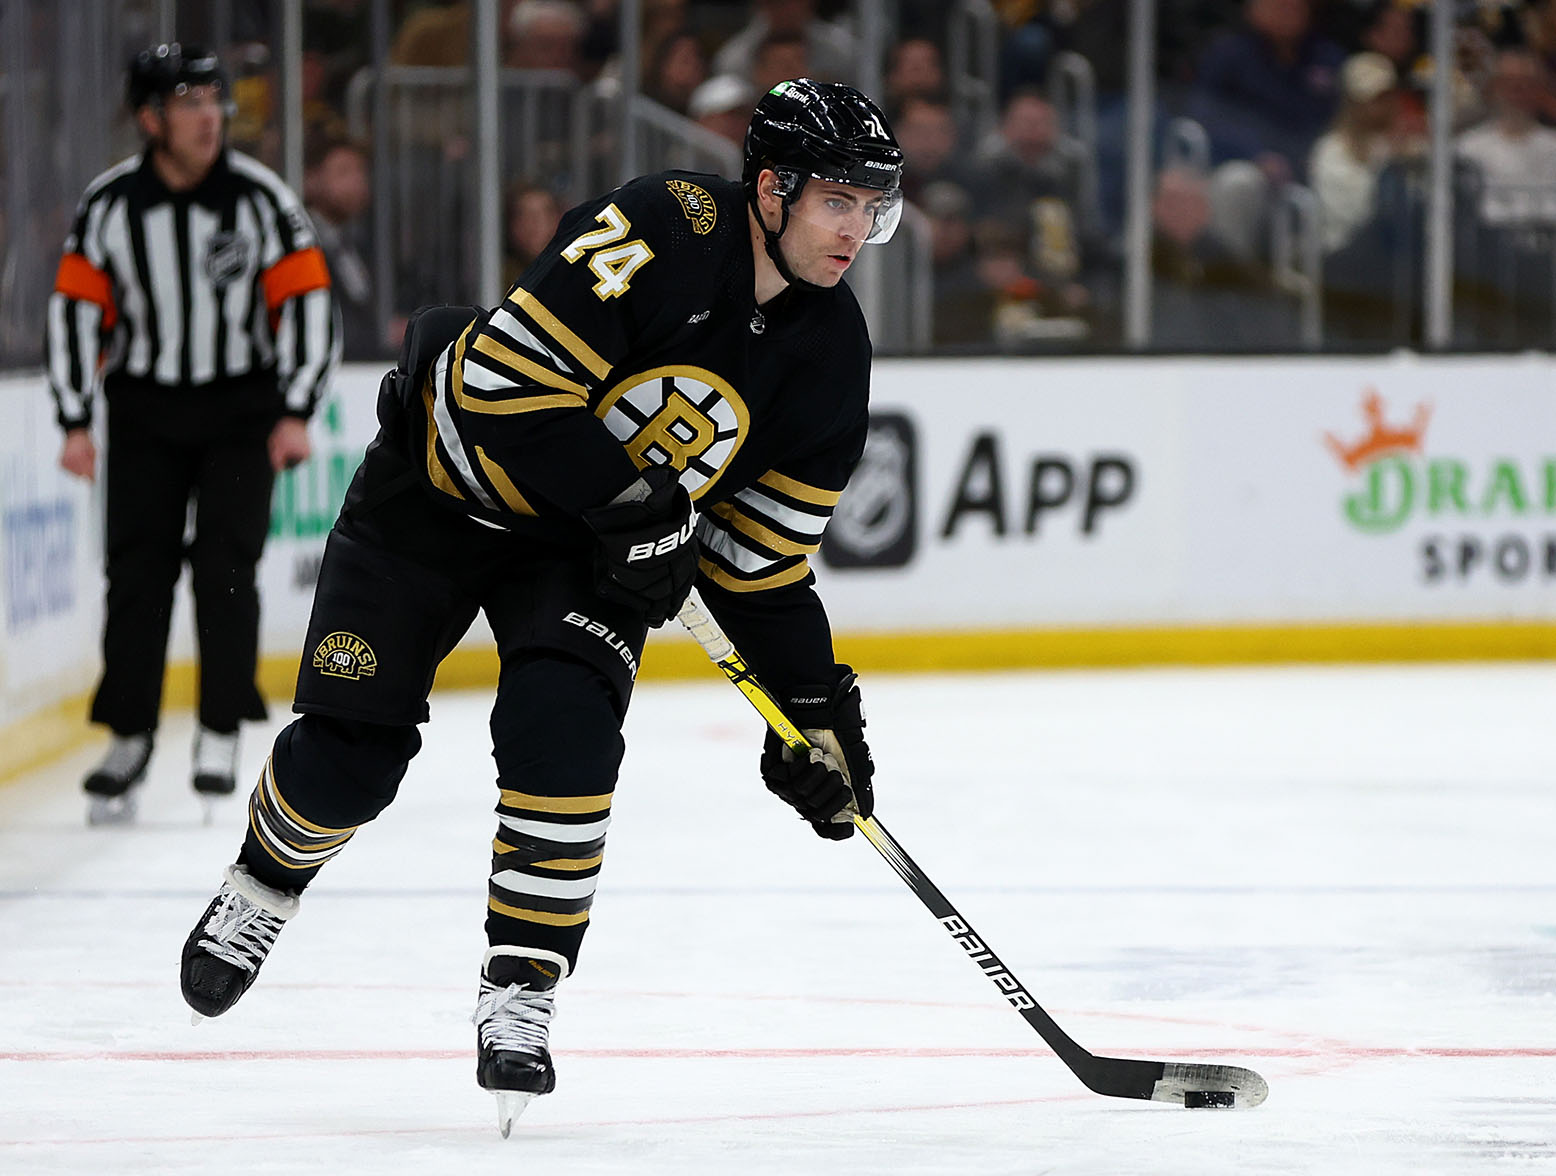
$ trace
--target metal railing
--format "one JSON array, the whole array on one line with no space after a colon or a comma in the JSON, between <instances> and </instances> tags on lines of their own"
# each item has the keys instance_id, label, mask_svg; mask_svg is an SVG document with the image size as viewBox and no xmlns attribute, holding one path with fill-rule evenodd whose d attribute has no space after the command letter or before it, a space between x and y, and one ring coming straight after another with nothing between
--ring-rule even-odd
<instances>
[{"instance_id":1,"label":"metal railing","mask_svg":"<svg viewBox=\"0 0 1556 1176\"><path fill-rule=\"evenodd\" d=\"M389 65L360 71L348 86L346 118L350 134L366 142L377 120L382 120L373 166L375 191L390 194L390 216L377 218L374 257L378 290L391 292L401 313L420 303L494 298L499 294L481 288L480 234L474 230L479 194L473 156L475 121L471 92L473 72L467 67ZM608 149L593 137L600 122L596 99L574 75L563 71L503 70L497 76L499 174L509 181L526 180L551 186L567 204L589 195L599 168L591 157Z\"/></svg>"},{"instance_id":2,"label":"metal railing","mask_svg":"<svg viewBox=\"0 0 1556 1176\"><path fill-rule=\"evenodd\" d=\"M955 0L948 14L945 58L952 111L959 123L977 139L994 125L997 119L997 81L1000 28L999 19L989 0Z\"/></svg>"},{"instance_id":3,"label":"metal railing","mask_svg":"<svg viewBox=\"0 0 1556 1176\"><path fill-rule=\"evenodd\" d=\"M1314 193L1300 184L1287 184L1281 190L1272 213L1271 260L1273 280L1277 288L1296 297L1299 304L1301 342L1305 349L1318 350L1323 344L1323 263L1320 208Z\"/></svg>"},{"instance_id":4,"label":"metal railing","mask_svg":"<svg viewBox=\"0 0 1556 1176\"><path fill-rule=\"evenodd\" d=\"M904 206L902 220L891 242L883 247L872 247L862 252L861 259L868 264L877 264L880 277L881 300L878 313L870 323L872 346L881 352L924 353L932 348L934 303L934 271L932 231L928 218L911 203Z\"/></svg>"},{"instance_id":5,"label":"metal railing","mask_svg":"<svg viewBox=\"0 0 1556 1176\"><path fill-rule=\"evenodd\" d=\"M636 122L638 148L650 165L647 170L677 169L714 173L733 179L741 177L742 151L738 145L658 103L640 95L634 95L629 107L629 117Z\"/></svg>"},{"instance_id":6,"label":"metal railing","mask_svg":"<svg viewBox=\"0 0 1556 1176\"><path fill-rule=\"evenodd\" d=\"M640 95L638 66L627 62L615 92L584 85L568 74L501 69L500 0L472 0L471 69L388 65L399 7L391 0L364 0L371 23L370 66L350 84L345 111L351 130L373 148L373 272L383 320L429 300L492 300L494 258L501 259L502 215L495 197L503 180L537 179L556 189L564 203L586 199L636 173L674 166L734 175L738 150ZM276 0L256 27L244 0L127 0L93 6L99 20L70 19L76 8L49 0L4 0L0 16L0 365L36 364L42 357L42 319L72 207L90 178L136 148L137 136L119 106L127 53L159 38L197 35L230 50L229 37L268 55L258 105L263 157L295 173L300 149L297 106L310 0ZM1429 163L1418 164L1377 219L1393 218L1382 262L1363 271L1365 296L1382 308L1365 339L1327 298L1344 286L1341 265L1312 251L1314 211L1302 190L1280 194L1266 240L1274 255L1272 294L1295 296L1303 346L1545 347L1556 330L1556 228L1545 221L1550 192L1504 193L1483 207L1457 177L1450 117L1438 117ZM1125 323L1125 347L1150 348L1151 184L1156 171L1153 4L1132 0L1117 33L1129 43L1130 98L1124 234L1107 242L1123 256L1124 287L1110 307ZM900 240L887 249L866 251L851 279L883 351L925 346L927 229L911 214ZM941 8L951 102L971 145L995 124L1002 25L990 0L952 0ZM1097 146L1095 85L1083 60L1060 52L1051 69L1051 96L1087 165L1076 213L1094 206ZM877 68L897 6L854 0L848 8L867 79ZM1167 132L1166 160L1212 174L1202 129L1176 121ZM1449 46L1455 25L1445 0L1432 5L1433 46ZM1447 80L1433 76L1433 113L1452 115ZM643 14L643 0L619 0L622 31Z\"/></svg>"},{"instance_id":7,"label":"metal railing","mask_svg":"<svg viewBox=\"0 0 1556 1176\"><path fill-rule=\"evenodd\" d=\"M1092 65L1085 57L1073 52L1062 52L1054 56L1049 69L1048 93L1069 146L1080 162L1077 190L1077 220L1088 230L1095 230L1101 218L1098 151L1098 124L1095 74Z\"/></svg>"}]
</instances>

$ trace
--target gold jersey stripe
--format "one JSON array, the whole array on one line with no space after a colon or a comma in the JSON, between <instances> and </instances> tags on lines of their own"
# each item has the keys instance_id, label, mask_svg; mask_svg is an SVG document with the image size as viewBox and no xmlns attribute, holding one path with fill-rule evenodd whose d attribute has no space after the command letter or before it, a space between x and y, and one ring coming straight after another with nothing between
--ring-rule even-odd
<instances>
[{"instance_id":1,"label":"gold jersey stripe","mask_svg":"<svg viewBox=\"0 0 1556 1176\"><path fill-rule=\"evenodd\" d=\"M267 756L264 772L264 784L268 786L269 795L273 797L285 814L300 826L323 836L333 836L341 834L349 835L355 832L358 826L343 828L331 828L315 824L302 817L286 802L277 785L273 772L273 760Z\"/></svg>"},{"instance_id":2,"label":"gold jersey stripe","mask_svg":"<svg viewBox=\"0 0 1556 1176\"><path fill-rule=\"evenodd\" d=\"M474 346L477 351L490 356L506 366L546 386L569 392L582 401L587 398L587 388L524 356L485 334L477 338Z\"/></svg>"},{"instance_id":3,"label":"gold jersey stripe","mask_svg":"<svg viewBox=\"0 0 1556 1176\"><path fill-rule=\"evenodd\" d=\"M785 537L736 510L729 503L721 503L712 507L712 513L726 520L737 530L765 545L770 549L782 555L805 555L819 550L820 542L802 544Z\"/></svg>"},{"instance_id":4,"label":"gold jersey stripe","mask_svg":"<svg viewBox=\"0 0 1556 1176\"><path fill-rule=\"evenodd\" d=\"M569 393L555 393L541 396L529 396L493 401L472 398L461 394L458 399L459 406L467 412L492 415L511 415L554 408L583 407L586 402L582 397Z\"/></svg>"},{"instance_id":5,"label":"gold jersey stripe","mask_svg":"<svg viewBox=\"0 0 1556 1176\"><path fill-rule=\"evenodd\" d=\"M579 361L598 379L604 379L611 369L610 365L529 292L518 287L508 299L519 307Z\"/></svg>"},{"instance_id":6,"label":"gold jersey stripe","mask_svg":"<svg viewBox=\"0 0 1556 1176\"><path fill-rule=\"evenodd\" d=\"M699 564L700 571L716 584L730 591L740 593L759 591L781 587L804 578L809 572L808 563L803 560L798 564L786 570L754 580L741 579L731 575L707 559L700 559Z\"/></svg>"},{"instance_id":7,"label":"gold jersey stripe","mask_svg":"<svg viewBox=\"0 0 1556 1176\"><path fill-rule=\"evenodd\" d=\"M769 470L757 479L758 483L772 488L792 498L817 505L834 508L841 496L842 491L830 491L810 486L774 471Z\"/></svg>"},{"instance_id":8,"label":"gold jersey stripe","mask_svg":"<svg viewBox=\"0 0 1556 1176\"><path fill-rule=\"evenodd\" d=\"M453 480L436 453L438 430L434 413L434 400L437 394L434 384L433 376L429 373L422 390L422 394L426 413L427 437L426 465L429 482L436 488L462 501L466 497Z\"/></svg>"},{"instance_id":9,"label":"gold jersey stripe","mask_svg":"<svg viewBox=\"0 0 1556 1176\"><path fill-rule=\"evenodd\" d=\"M286 869L300 871L314 868L327 862L331 858L325 858L318 861L303 863L283 858L272 846L273 839L257 820L255 806L250 804L249 823L259 844L272 859ZM342 844L354 837L354 832L341 839Z\"/></svg>"},{"instance_id":10,"label":"gold jersey stripe","mask_svg":"<svg viewBox=\"0 0 1556 1176\"><path fill-rule=\"evenodd\" d=\"M320 854L327 854L320 862L327 860L355 835L356 829L317 843L296 841L281 825L282 818L268 805L261 791L256 788L249 805L250 824L261 842L277 860L290 861L292 868L307 868L309 864L302 860ZM290 859L277 856L276 850L288 855Z\"/></svg>"},{"instance_id":11,"label":"gold jersey stripe","mask_svg":"<svg viewBox=\"0 0 1556 1176\"><path fill-rule=\"evenodd\" d=\"M488 906L491 911L509 917L525 921L560 927L579 925L588 921L590 916L588 910L571 914L561 914L517 908L501 902L494 898L489 898Z\"/></svg>"},{"instance_id":12,"label":"gold jersey stripe","mask_svg":"<svg viewBox=\"0 0 1556 1176\"><path fill-rule=\"evenodd\" d=\"M508 507L516 514L527 516L537 516L537 511L531 506L500 465L488 457L483 448L476 444L474 451L482 466L483 470Z\"/></svg>"},{"instance_id":13,"label":"gold jersey stripe","mask_svg":"<svg viewBox=\"0 0 1556 1176\"><path fill-rule=\"evenodd\" d=\"M500 793L500 803L510 807L544 812L573 814L606 811L610 806L612 793L574 797L547 797L504 789Z\"/></svg>"},{"instance_id":14,"label":"gold jersey stripe","mask_svg":"<svg viewBox=\"0 0 1556 1176\"><path fill-rule=\"evenodd\" d=\"M604 858L602 853L587 858L577 859L556 859L532 863L537 868L541 868L565 871L582 871L599 866Z\"/></svg>"}]
</instances>

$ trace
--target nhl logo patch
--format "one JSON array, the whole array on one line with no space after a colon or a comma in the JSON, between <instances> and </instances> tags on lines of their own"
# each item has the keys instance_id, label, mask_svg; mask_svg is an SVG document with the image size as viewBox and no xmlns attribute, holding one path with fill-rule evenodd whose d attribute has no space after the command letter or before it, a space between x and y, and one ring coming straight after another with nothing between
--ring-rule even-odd
<instances>
[{"instance_id":1,"label":"nhl logo patch","mask_svg":"<svg viewBox=\"0 0 1556 1176\"><path fill-rule=\"evenodd\" d=\"M716 223L717 211L715 203L707 191L699 186L683 180L669 179L666 184L671 193L675 195L686 216L692 223L693 233L700 235L706 235L711 232Z\"/></svg>"},{"instance_id":2,"label":"nhl logo patch","mask_svg":"<svg viewBox=\"0 0 1556 1176\"><path fill-rule=\"evenodd\" d=\"M377 667L376 655L369 645L359 637L348 632L338 631L330 634L323 639L313 653L312 663L322 674L354 680L373 676Z\"/></svg>"},{"instance_id":3,"label":"nhl logo patch","mask_svg":"<svg viewBox=\"0 0 1556 1176\"><path fill-rule=\"evenodd\" d=\"M210 236L203 262L204 269L207 277L218 290L222 289L246 270L253 252L252 242L244 235L236 232L217 231Z\"/></svg>"}]
</instances>

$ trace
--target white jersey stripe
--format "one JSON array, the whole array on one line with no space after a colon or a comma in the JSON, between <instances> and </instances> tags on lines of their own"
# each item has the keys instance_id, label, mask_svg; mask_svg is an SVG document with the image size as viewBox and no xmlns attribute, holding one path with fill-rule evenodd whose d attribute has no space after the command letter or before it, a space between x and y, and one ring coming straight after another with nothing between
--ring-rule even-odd
<instances>
[{"instance_id":1,"label":"white jersey stripe","mask_svg":"<svg viewBox=\"0 0 1556 1176\"><path fill-rule=\"evenodd\" d=\"M254 301L254 277L258 270L257 249L247 251L242 271L228 283L222 295L222 314L226 324L225 369L232 374L247 370L252 362L252 349L245 322ZM248 199L237 201L233 232L240 239L252 241L257 239L259 230L258 220Z\"/></svg>"},{"instance_id":2,"label":"white jersey stripe","mask_svg":"<svg viewBox=\"0 0 1556 1176\"><path fill-rule=\"evenodd\" d=\"M127 200L115 200L104 222L102 230L105 250L113 265L119 280L119 314L130 334L125 369L131 376L144 377L151 373L153 341L144 328L147 311L146 297L132 249Z\"/></svg>"},{"instance_id":3,"label":"white jersey stripe","mask_svg":"<svg viewBox=\"0 0 1556 1176\"><path fill-rule=\"evenodd\" d=\"M81 385L82 390L77 398L83 409L89 398L96 394L101 382L99 359L94 342L99 339L103 312L99 306L88 302L80 302L75 307L74 334L80 370L82 374Z\"/></svg>"},{"instance_id":4,"label":"white jersey stripe","mask_svg":"<svg viewBox=\"0 0 1556 1176\"><path fill-rule=\"evenodd\" d=\"M799 511L779 503L754 489L745 489L735 495L736 501L751 509L746 512L756 518L771 521L794 533L819 539L825 529L831 513L827 508L818 508L824 513L816 514Z\"/></svg>"},{"instance_id":5,"label":"white jersey stripe","mask_svg":"<svg viewBox=\"0 0 1556 1176\"><path fill-rule=\"evenodd\" d=\"M177 386L181 379L181 343L184 327L181 299L182 276L179 271L173 209L171 205L160 205L147 211L143 218L150 290L157 317L158 337L154 377L160 384Z\"/></svg>"},{"instance_id":6,"label":"white jersey stripe","mask_svg":"<svg viewBox=\"0 0 1556 1176\"><path fill-rule=\"evenodd\" d=\"M64 296L56 293L50 297L47 310L49 323L48 336L48 357L50 382L59 400L62 414L72 418L81 416L84 408L82 395L73 385L71 378L72 338L66 328L67 302Z\"/></svg>"},{"instance_id":7,"label":"white jersey stripe","mask_svg":"<svg viewBox=\"0 0 1556 1176\"><path fill-rule=\"evenodd\" d=\"M209 251L212 237L220 226L219 216L202 206L194 205L190 209L188 234L191 266L196 270L196 276L190 283L190 319L186 342L189 349L191 383L198 384L210 383L216 374L215 336L217 311L215 289L209 281L199 279Z\"/></svg>"},{"instance_id":8,"label":"white jersey stripe","mask_svg":"<svg viewBox=\"0 0 1556 1176\"><path fill-rule=\"evenodd\" d=\"M591 897L595 892L597 879L593 875L581 878L560 879L536 876L509 869L492 874L490 879L493 884L518 893L558 899L581 899Z\"/></svg>"},{"instance_id":9,"label":"white jersey stripe","mask_svg":"<svg viewBox=\"0 0 1556 1176\"><path fill-rule=\"evenodd\" d=\"M722 522L713 516L704 514L698 517L697 534L702 546L715 553L742 572L752 574L765 571L780 561L784 557L776 555L763 556L735 541L729 532L723 529Z\"/></svg>"},{"instance_id":10,"label":"white jersey stripe","mask_svg":"<svg viewBox=\"0 0 1556 1176\"><path fill-rule=\"evenodd\" d=\"M499 508L475 477L470 459L464 448L448 408L448 368L453 350L451 346L440 354L433 371L433 412L439 435L454 464L462 484L487 508L495 511Z\"/></svg>"},{"instance_id":11,"label":"white jersey stripe","mask_svg":"<svg viewBox=\"0 0 1556 1176\"><path fill-rule=\"evenodd\" d=\"M603 837L610 823L609 815L598 821L585 824L563 824L523 819L505 814L499 814L499 821L502 826L515 832L555 843L576 844L588 843Z\"/></svg>"},{"instance_id":12,"label":"white jersey stripe","mask_svg":"<svg viewBox=\"0 0 1556 1176\"><path fill-rule=\"evenodd\" d=\"M566 375L576 375L575 369L576 365L570 365L559 357L533 332L512 314L499 306L492 314L489 321L494 326L523 346L545 355L550 361L552 366L558 373Z\"/></svg>"}]
</instances>

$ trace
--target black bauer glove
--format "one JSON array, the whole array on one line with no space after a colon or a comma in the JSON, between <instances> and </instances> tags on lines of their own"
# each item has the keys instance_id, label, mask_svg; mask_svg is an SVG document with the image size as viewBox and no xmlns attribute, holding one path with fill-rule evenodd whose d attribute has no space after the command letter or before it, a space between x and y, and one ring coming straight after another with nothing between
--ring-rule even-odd
<instances>
[{"instance_id":1,"label":"black bauer glove","mask_svg":"<svg viewBox=\"0 0 1556 1176\"><path fill-rule=\"evenodd\" d=\"M649 627L658 627L679 612L697 575L699 545L695 536L690 497L676 479L676 470L666 466L653 466L644 470L641 478L611 504L583 511L582 518L598 539L595 557L596 592L602 597L641 610Z\"/></svg>"},{"instance_id":2,"label":"black bauer glove","mask_svg":"<svg viewBox=\"0 0 1556 1176\"><path fill-rule=\"evenodd\" d=\"M760 771L768 789L799 812L822 838L840 840L853 836L853 813L865 818L873 814L873 761L862 733L865 723L856 674L847 665L837 665L837 684L798 687L789 698L778 698L781 709L813 745L807 759L801 759L769 729L760 762Z\"/></svg>"}]
</instances>

